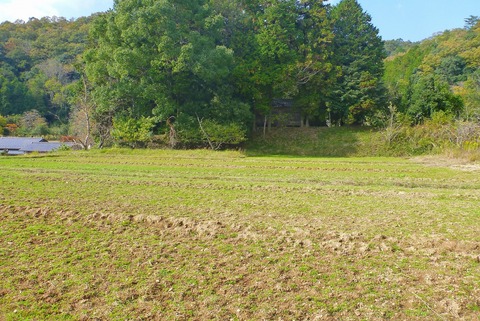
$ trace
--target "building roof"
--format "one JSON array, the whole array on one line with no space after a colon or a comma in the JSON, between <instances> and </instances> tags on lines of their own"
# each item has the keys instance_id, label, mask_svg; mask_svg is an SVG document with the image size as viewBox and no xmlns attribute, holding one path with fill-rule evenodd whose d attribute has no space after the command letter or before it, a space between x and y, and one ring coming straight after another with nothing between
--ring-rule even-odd
<instances>
[{"instance_id":1,"label":"building roof","mask_svg":"<svg viewBox=\"0 0 480 321\"><path fill-rule=\"evenodd\" d=\"M71 147L75 144L74 143L50 142L42 138L33 138L11 137L0 137L0 152L6 153L9 155L19 155L32 152L38 152L42 153L46 152L50 152L60 148L63 144L64 145Z\"/></svg>"},{"instance_id":2,"label":"building roof","mask_svg":"<svg viewBox=\"0 0 480 321\"><path fill-rule=\"evenodd\" d=\"M8 155L23 155L26 153L18 150L11 150L5 153Z\"/></svg>"},{"instance_id":3,"label":"building roof","mask_svg":"<svg viewBox=\"0 0 480 321\"><path fill-rule=\"evenodd\" d=\"M34 138L12 137L0 137L0 150L19 150L33 143L38 143L47 142L45 139L41 138Z\"/></svg>"},{"instance_id":4,"label":"building roof","mask_svg":"<svg viewBox=\"0 0 480 321\"><path fill-rule=\"evenodd\" d=\"M33 142L32 144L26 145L19 150L22 152L50 152L57 149L61 147L65 143L55 142Z\"/></svg>"}]
</instances>

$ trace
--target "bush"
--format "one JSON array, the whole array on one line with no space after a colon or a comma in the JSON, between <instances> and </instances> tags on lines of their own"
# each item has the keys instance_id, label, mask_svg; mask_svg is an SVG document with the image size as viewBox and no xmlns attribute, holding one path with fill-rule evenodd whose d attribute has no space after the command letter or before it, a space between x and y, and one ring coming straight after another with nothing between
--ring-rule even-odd
<instances>
[{"instance_id":1,"label":"bush","mask_svg":"<svg viewBox=\"0 0 480 321\"><path fill-rule=\"evenodd\" d=\"M143 115L140 119L136 119L129 117L118 117L114 119L113 124L113 128L111 134L118 144L128 146L132 148L145 147L147 143L152 135L151 131L154 126L154 119L149 117L143 117Z\"/></svg>"},{"instance_id":2,"label":"bush","mask_svg":"<svg viewBox=\"0 0 480 321\"><path fill-rule=\"evenodd\" d=\"M246 141L246 137L247 133L245 128L238 124L232 123L222 124L212 120L207 120L195 119L192 117L185 116L179 118L176 124L179 146L186 148L208 147L214 150L216 150L228 147L235 147Z\"/></svg>"},{"instance_id":3,"label":"bush","mask_svg":"<svg viewBox=\"0 0 480 321\"><path fill-rule=\"evenodd\" d=\"M236 146L242 143L246 140L246 130L242 128L239 124L234 123L226 124L220 124L216 122L209 120L200 123L203 136L203 141L208 143L211 148L217 150L223 147L228 146Z\"/></svg>"},{"instance_id":4,"label":"bush","mask_svg":"<svg viewBox=\"0 0 480 321\"><path fill-rule=\"evenodd\" d=\"M147 148L150 149L164 149L169 147L168 135L166 134L162 134L164 135L152 135L149 141L148 140Z\"/></svg>"},{"instance_id":5,"label":"bush","mask_svg":"<svg viewBox=\"0 0 480 321\"><path fill-rule=\"evenodd\" d=\"M475 149L480 141L480 125L476 123L472 122L455 121L453 115L441 111L433 114L431 119L427 120L422 124L414 126L396 123L387 126L382 132L384 139L386 153L397 156L416 155L435 153L442 153L452 149L469 150Z\"/></svg>"}]
</instances>

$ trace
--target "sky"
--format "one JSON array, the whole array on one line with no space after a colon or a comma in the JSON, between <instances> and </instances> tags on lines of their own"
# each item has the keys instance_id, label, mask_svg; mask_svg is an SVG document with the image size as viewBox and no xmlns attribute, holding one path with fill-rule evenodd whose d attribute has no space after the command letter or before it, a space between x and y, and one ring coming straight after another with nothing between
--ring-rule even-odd
<instances>
[{"instance_id":1,"label":"sky","mask_svg":"<svg viewBox=\"0 0 480 321\"><path fill-rule=\"evenodd\" d=\"M480 0L357 0L364 10L371 15L373 24L379 29L380 35L385 40L400 39L414 41L419 41L430 37L436 33L451 29L459 28L463 28L465 24L464 19L470 16L480 16ZM337 4L341 0L331 0L330 4Z\"/></svg>"},{"instance_id":2,"label":"sky","mask_svg":"<svg viewBox=\"0 0 480 321\"><path fill-rule=\"evenodd\" d=\"M28 21L30 17L41 18L46 16L53 17L51 16L64 17L68 19L91 15L93 13L105 11L113 7L113 0L0 0L0 23L7 20L13 22L18 19Z\"/></svg>"},{"instance_id":3,"label":"sky","mask_svg":"<svg viewBox=\"0 0 480 321\"><path fill-rule=\"evenodd\" d=\"M358 0L363 9L372 16L372 23L380 30L380 34L384 40L388 40L402 38L403 40L418 41L431 37L435 33L451 29L464 27L464 19L471 15L480 16L480 0ZM0 22L8 20L13 22L18 19L26 21L31 17L40 18L46 16L60 16L68 19L83 16L88 16L96 12L106 11L113 7L113 0L0 0ZM330 0L330 4L337 4L341 0Z\"/></svg>"}]
</instances>

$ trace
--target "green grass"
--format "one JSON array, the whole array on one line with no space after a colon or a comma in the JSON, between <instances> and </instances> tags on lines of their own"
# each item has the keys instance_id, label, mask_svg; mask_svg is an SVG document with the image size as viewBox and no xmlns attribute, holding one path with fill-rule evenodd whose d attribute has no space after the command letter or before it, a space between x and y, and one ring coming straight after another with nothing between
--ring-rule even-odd
<instances>
[{"instance_id":1,"label":"green grass","mask_svg":"<svg viewBox=\"0 0 480 321\"><path fill-rule=\"evenodd\" d=\"M104 150L18 157L0 157L0 320L138 320L142 319L183 320L276 320L280 319L391 320L476 320L480 304L480 237L478 233L480 214L480 176L477 167L455 167L439 159L418 161L396 158L324 158L275 156L247 157L240 152Z\"/></svg>"},{"instance_id":2,"label":"green grass","mask_svg":"<svg viewBox=\"0 0 480 321\"><path fill-rule=\"evenodd\" d=\"M310 128L273 128L264 135L259 132L255 133L252 138L247 144L248 155L253 156L266 156L275 155L313 157L349 157L378 156L386 154L385 147L381 139L381 134L373 129L366 127L335 127L331 128L321 127L312 127Z\"/></svg>"},{"instance_id":3,"label":"green grass","mask_svg":"<svg viewBox=\"0 0 480 321\"><path fill-rule=\"evenodd\" d=\"M246 145L247 156L267 156L276 155L298 157L388 157L395 156L399 157L427 155L442 155L446 157L474 162L480 160L480 152L478 139L479 135L472 130L468 131L467 128L475 128L476 124L460 123L439 124L431 123L415 127L405 126L398 126L394 128L380 129L365 127L334 127L330 128L322 127L300 128L273 128L264 134L256 131ZM468 138L465 133L470 133ZM459 134L464 132L464 136Z\"/></svg>"}]
</instances>

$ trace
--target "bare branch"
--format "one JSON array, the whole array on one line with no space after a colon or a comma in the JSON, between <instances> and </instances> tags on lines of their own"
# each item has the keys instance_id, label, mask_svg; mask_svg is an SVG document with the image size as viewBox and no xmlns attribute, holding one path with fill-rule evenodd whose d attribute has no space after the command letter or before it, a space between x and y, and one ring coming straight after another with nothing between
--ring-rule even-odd
<instances>
[{"instance_id":1,"label":"bare branch","mask_svg":"<svg viewBox=\"0 0 480 321\"><path fill-rule=\"evenodd\" d=\"M202 123L203 119L200 119L198 115L199 114L196 114L198 123L199 123L200 129L207 140L209 145L212 150L215 150L219 148L214 148L214 146L205 130L204 129Z\"/></svg>"}]
</instances>

